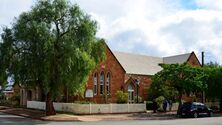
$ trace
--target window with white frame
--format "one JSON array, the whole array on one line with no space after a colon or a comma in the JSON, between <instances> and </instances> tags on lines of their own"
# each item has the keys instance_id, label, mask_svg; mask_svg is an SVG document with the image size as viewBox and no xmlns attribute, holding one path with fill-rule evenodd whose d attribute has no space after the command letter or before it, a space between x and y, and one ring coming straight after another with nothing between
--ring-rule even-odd
<instances>
[{"instance_id":1,"label":"window with white frame","mask_svg":"<svg viewBox=\"0 0 222 125\"><path fill-rule=\"evenodd\" d=\"M101 72L100 75L100 95L103 95L104 93L104 72Z\"/></svg>"},{"instance_id":2,"label":"window with white frame","mask_svg":"<svg viewBox=\"0 0 222 125\"><path fill-rule=\"evenodd\" d=\"M133 103L134 101L134 88L132 83L128 85L128 101L129 103Z\"/></svg>"},{"instance_id":3,"label":"window with white frame","mask_svg":"<svg viewBox=\"0 0 222 125\"><path fill-rule=\"evenodd\" d=\"M97 95L97 73L95 73L93 79L93 91L94 95Z\"/></svg>"},{"instance_id":4,"label":"window with white frame","mask_svg":"<svg viewBox=\"0 0 222 125\"><path fill-rule=\"evenodd\" d=\"M107 73L106 82L106 91L107 95L110 94L110 73Z\"/></svg>"}]
</instances>

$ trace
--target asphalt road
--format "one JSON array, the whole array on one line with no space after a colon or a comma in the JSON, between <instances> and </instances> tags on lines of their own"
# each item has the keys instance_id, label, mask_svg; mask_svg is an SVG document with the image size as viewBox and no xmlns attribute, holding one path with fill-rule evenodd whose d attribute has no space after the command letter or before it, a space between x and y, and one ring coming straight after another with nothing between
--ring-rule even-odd
<instances>
[{"instance_id":1,"label":"asphalt road","mask_svg":"<svg viewBox=\"0 0 222 125\"><path fill-rule=\"evenodd\" d=\"M194 118L179 119L167 120L133 120L115 121L107 121L89 122L52 122L35 120L17 116L0 113L0 125L222 125L222 117L201 118L194 119Z\"/></svg>"}]
</instances>

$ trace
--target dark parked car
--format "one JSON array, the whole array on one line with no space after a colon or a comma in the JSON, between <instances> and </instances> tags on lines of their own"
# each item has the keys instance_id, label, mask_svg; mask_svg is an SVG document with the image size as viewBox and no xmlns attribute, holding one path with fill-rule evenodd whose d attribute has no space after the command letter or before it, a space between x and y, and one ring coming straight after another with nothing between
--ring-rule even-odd
<instances>
[{"instance_id":1,"label":"dark parked car","mask_svg":"<svg viewBox=\"0 0 222 125\"><path fill-rule=\"evenodd\" d=\"M192 117L196 118L200 116L207 116L211 117L213 114L213 113L212 109L208 108L207 106L202 103L196 102L188 102L184 103L181 107L179 111L179 116L182 117Z\"/></svg>"}]
</instances>

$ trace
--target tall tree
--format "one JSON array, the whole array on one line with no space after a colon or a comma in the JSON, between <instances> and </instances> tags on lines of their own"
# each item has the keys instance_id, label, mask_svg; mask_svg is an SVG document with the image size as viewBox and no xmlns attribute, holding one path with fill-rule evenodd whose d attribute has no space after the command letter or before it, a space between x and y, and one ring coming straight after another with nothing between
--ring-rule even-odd
<instances>
[{"instance_id":1,"label":"tall tree","mask_svg":"<svg viewBox=\"0 0 222 125\"><path fill-rule=\"evenodd\" d=\"M166 64L162 64L161 67L164 69L162 70L153 76L152 81L151 87L149 91L154 92L150 94L152 94L154 98L155 97L159 96L159 94L164 94L161 96L166 96L168 97L172 95L170 94L175 94L173 95L174 97L176 92L177 93L179 98L179 102L180 102L179 106L180 108L183 93L196 92L200 92L207 88L207 86L205 80L207 79L207 75L202 69L197 67L193 67L187 64L169 64L171 65Z\"/></svg>"},{"instance_id":2,"label":"tall tree","mask_svg":"<svg viewBox=\"0 0 222 125\"><path fill-rule=\"evenodd\" d=\"M203 68L205 68L205 72L209 74L209 77L207 81L208 88L206 92L206 97L207 95L208 99L219 99L220 101L220 110L222 113L222 92L221 94L222 86L222 67L218 65L207 65Z\"/></svg>"},{"instance_id":3,"label":"tall tree","mask_svg":"<svg viewBox=\"0 0 222 125\"><path fill-rule=\"evenodd\" d=\"M97 23L90 18L90 16L81 11L78 5L73 5L69 2L65 0L39 0L32 8L30 11L22 13L13 24L11 28L5 28L2 37L3 41L2 45L9 43L7 47L9 50L13 50L12 54L3 50L0 53L5 52L10 58L9 66L4 64L6 71L14 75L15 82L22 84L30 84L30 80L42 87L46 96L46 115L54 115L55 111L52 103L53 97L59 94L61 86L67 86L72 93L73 94L79 94L83 92L86 82L91 71L98 63L104 59L105 55L105 44L103 39L96 39Z\"/></svg>"},{"instance_id":4,"label":"tall tree","mask_svg":"<svg viewBox=\"0 0 222 125\"><path fill-rule=\"evenodd\" d=\"M11 75L9 71L9 70L13 68L13 66L11 66L10 62L14 61L13 60L12 55L13 57L14 50L12 46L13 42L13 38L11 36L11 32L8 28L4 29L4 33L1 34L1 37L4 41L5 42L1 41L0 44L0 85L4 86L5 85L7 84L7 77Z\"/></svg>"}]
</instances>

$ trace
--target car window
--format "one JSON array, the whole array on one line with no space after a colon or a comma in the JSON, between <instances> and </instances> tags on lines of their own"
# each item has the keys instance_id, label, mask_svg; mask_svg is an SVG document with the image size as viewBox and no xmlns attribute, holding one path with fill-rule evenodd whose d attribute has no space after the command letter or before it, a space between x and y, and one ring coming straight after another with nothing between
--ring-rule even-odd
<instances>
[{"instance_id":1,"label":"car window","mask_svg":"<svg viewBox=\"0 0 222 125\"><path fill-rule=\"evenodd\" d=\"M191 103L185 103L182 105L182 109L186 110L191 108Z\"/></svg>"},{"instance_id":2,"label":"car window","mask_svg":"<svg viewBox=\"0 0 222 125\"><path fill-rule=\"evenodd\" d=\"M199 109L203 109L203 106L201 105L197 105L198 110Z\"/></svg>"},{"instance_id":3,"label":"car window","mask_svg":"<svg viewBox=\"0 0 222 125\"><path fill-rule=\"evenodd\" d=\"M204 109L208 109L208 107L204 105L203 108Z\"/></svg>"},{"instance_id":4,"label":"car window","mask_svg":"<svg viewBox=\"0 0 222 125\"><path fill-rule=\"evenodd\" d=\"M190 108L197 108L197 105L196 104L192 104L192 107Z\"/></svg>"}]
</instances>

